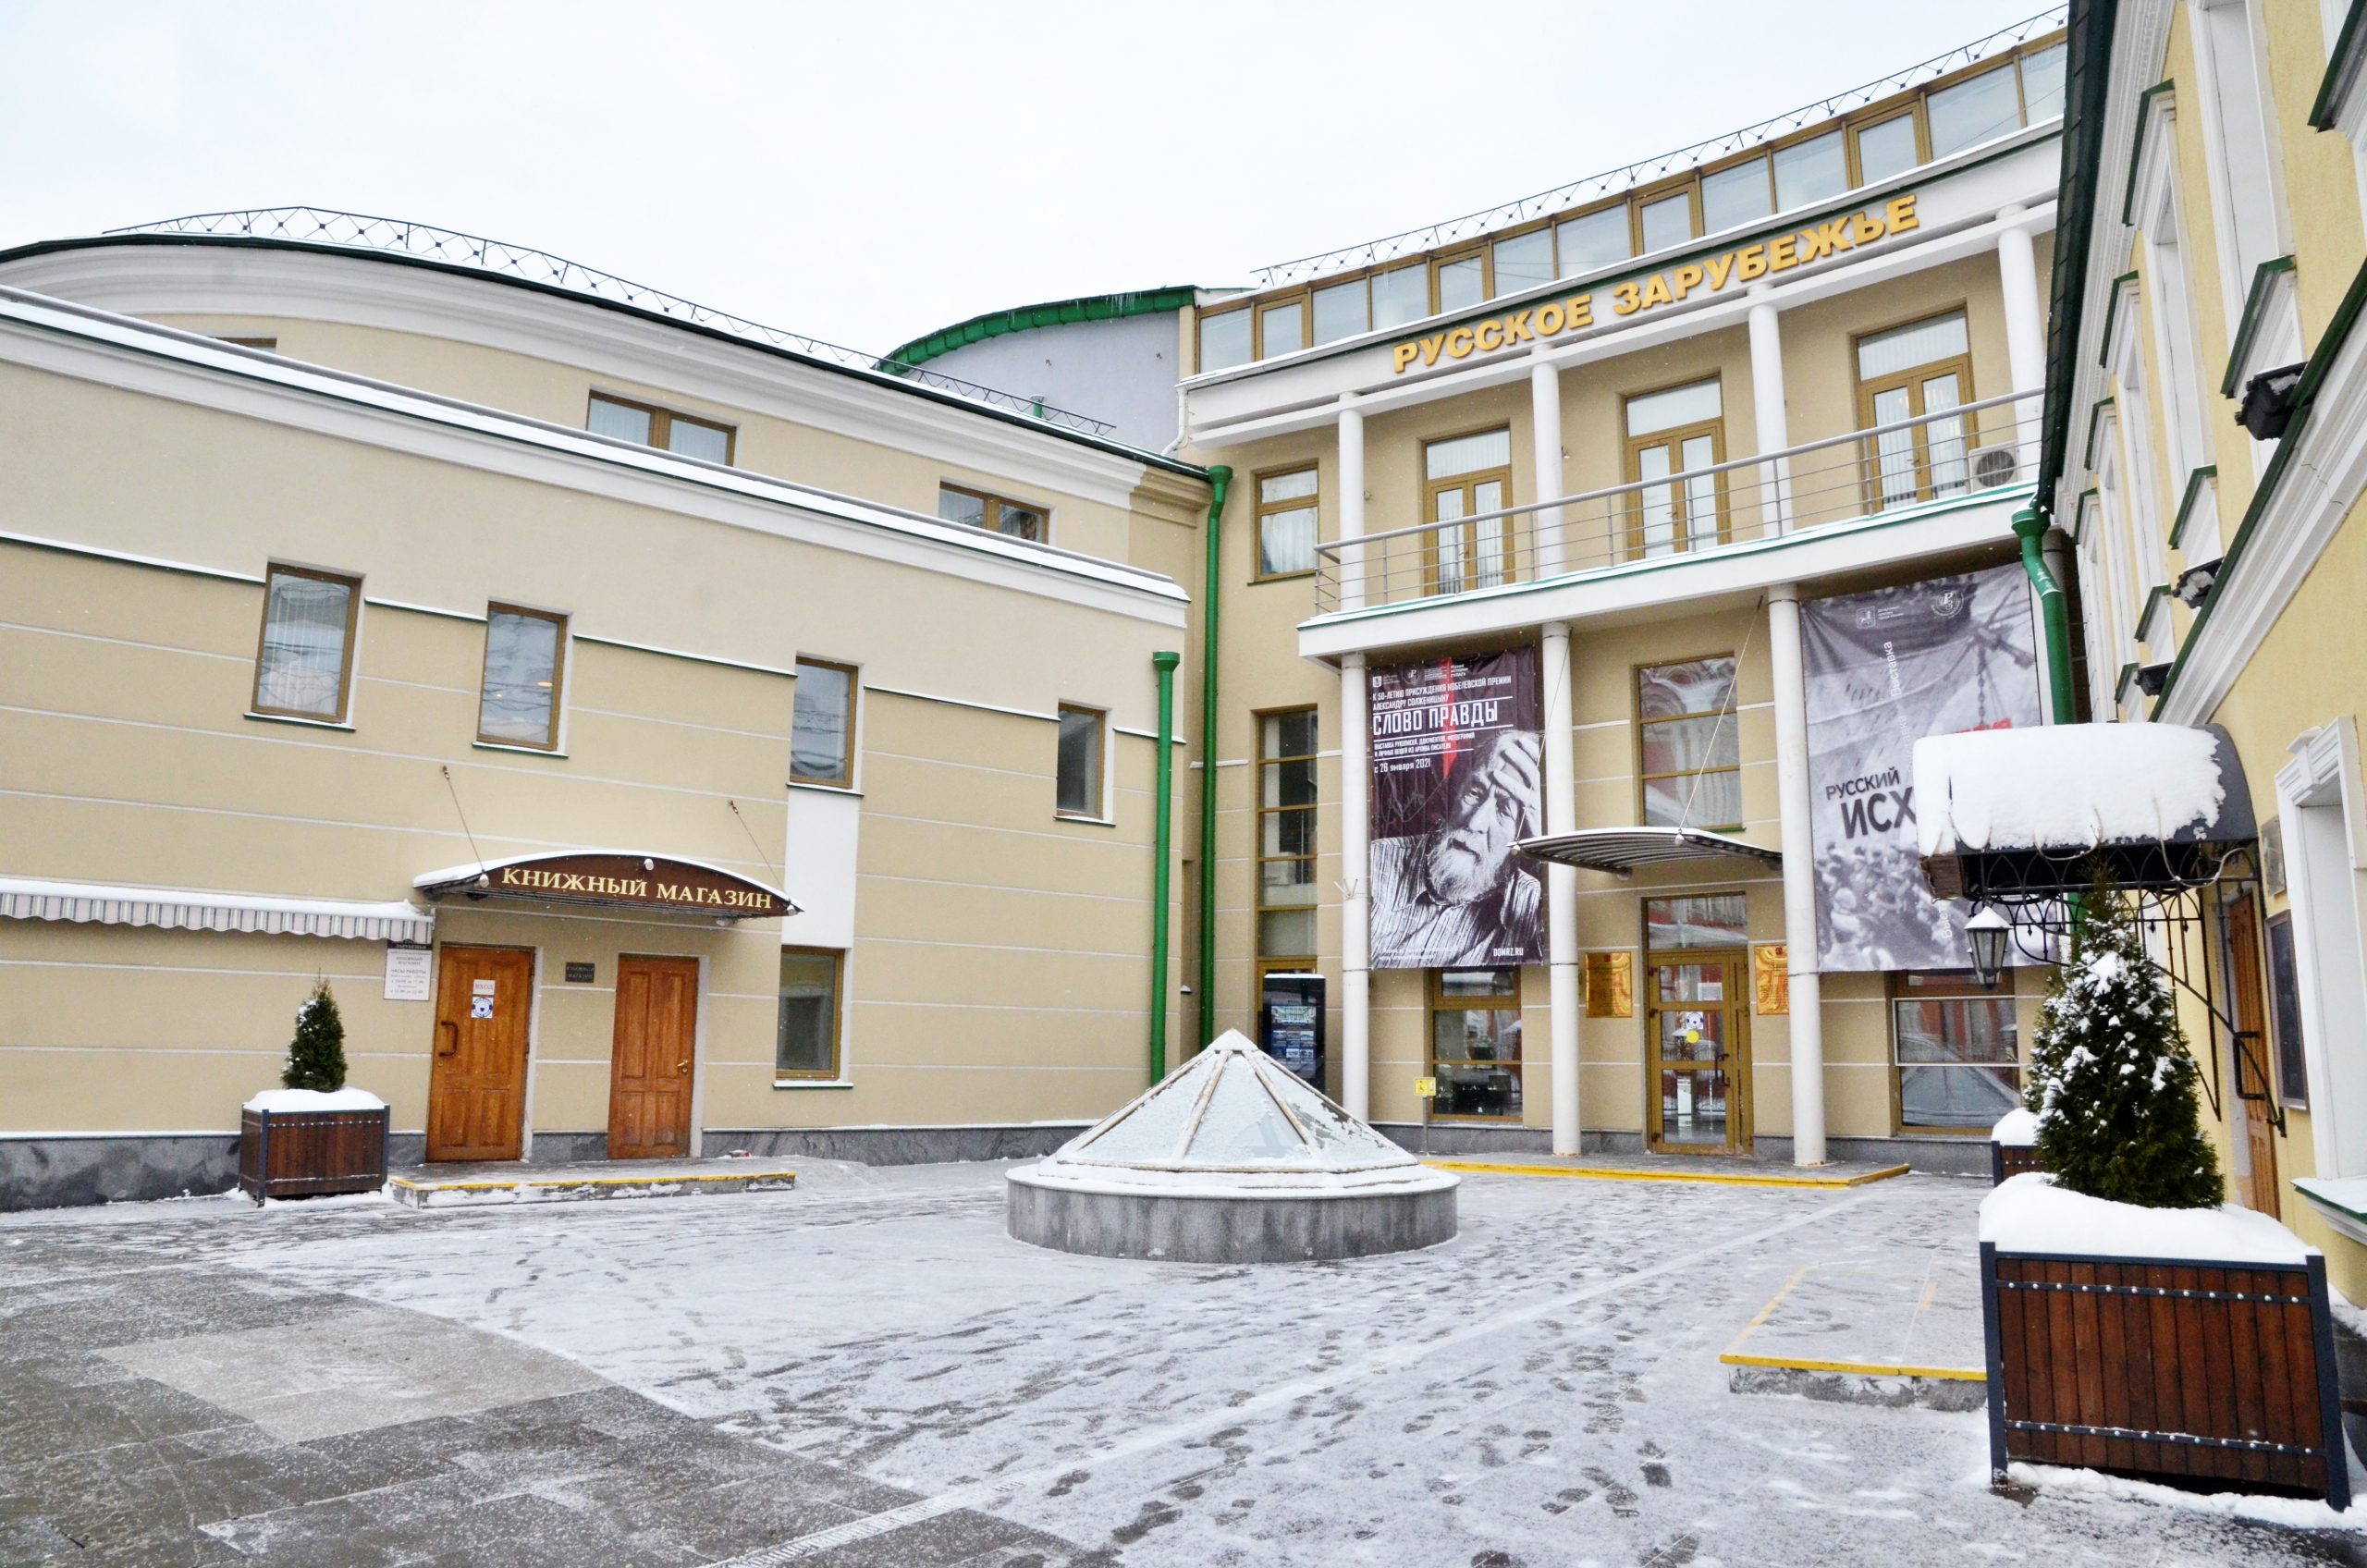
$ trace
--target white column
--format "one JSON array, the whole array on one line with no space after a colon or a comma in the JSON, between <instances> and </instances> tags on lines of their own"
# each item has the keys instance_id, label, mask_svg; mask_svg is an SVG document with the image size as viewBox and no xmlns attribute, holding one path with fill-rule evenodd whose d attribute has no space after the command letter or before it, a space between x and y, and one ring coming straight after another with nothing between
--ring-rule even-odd
<instances>
[{"instance_id":1,"label":"white column","mask_svg":"<svg viewBox=\"0 0 2367 1568\"><path fill-rule=\"evenodd\" d=\"M1551 863L1546 866L1550 999L1552 1152L1560 1155L1580 1153L1581 1127L1580 1069L1580 1000L1576 868ZM1568 625L1557 622L1543 626L1541 653L1544 706L1544 830L1551 835L1575 831L1574 702Z\"/></svg>"},{"instance_id":2,"label":"white column","mask_svg":"<svg viewBox=\"0 0 2367 1568\"><path fill-rule=\"evenodd\" d=\"M1370 964L1369 750L1368 686L1364 655L1344 655L1341 668L1341 761L1343 786L1343 983L1339 1009L1342 1058L1342 1103L1353 1116L1370 1119L1369 968Z\"/></svg>"},{"instance_id":3,"label":"white column","mask_svg":"<svg viewBox=\"0 0 2367 1568\"><path fill-rule=\"evenodd\" d=\"M1787 955L1789 974L1789 1027L1795 1159L1801 1166L1821 1165L1826 1159L1823 1063L1809 758L1800 619L1797 584L1772 586L1768 594Z\"/></svg>"},{"instance_id":4,"label":"white column","mask_svg":"<svg viewBox=\"0 0 2367 1568\"><path fill-rule=\"evenodd\" d=\"M1530 372L1536 499L1539 502L1563 496L1566 492L1563 451L1561 398L1558 370L1540 357ZM1533 574L1539 578L1554 577L1568 569L1563 509L1553 506L1531 514Z\"/></svg>"},{"instance_id":5,"label":"white column","mask_svg":"<svg viewBox=\"0 0 2367 1568\"><path fill-rule=\"evenodd\" d=\"M1763 456L1790 447L1778 311L1766 283L1752 285L1748 318L1757 451ZM1790 508L1789 459L1779 459L1756 470L1766 532L1778 534L1788 530Z\"/></svg>"},{"instance_id":6,"label":"white column","mask_svg":"<svg viewBox=\"0 0 2367 1568\"><path fill-rule=\"evenodd\" d=\"M1997 248L2001 294L2007 337L2010 391L2039 392L2045 377L2045 338L2038 272L2031 233L2019 223L2029 213L2017 203L2000 210ZM2034 397L2013 405L2021 476L2034 479L2040 454L2042 398Z\"/></svg>"},{"instance_id":7,"label":"white column","mask_svg":"<svg viewBox=\"0 0 2367 1568\"><path fill-rule=\"evenodd\" d=\"M1345 541L1360 538L1366 533L1364 415L1355 404L1358 394L1345 392L1341 396L1338 427L1339 539ZM1364 550L1348 547L1340 553L1341 575L1339 607L1344 609L1361 606L1368 597Z\"/></svg>"}]
</instances>

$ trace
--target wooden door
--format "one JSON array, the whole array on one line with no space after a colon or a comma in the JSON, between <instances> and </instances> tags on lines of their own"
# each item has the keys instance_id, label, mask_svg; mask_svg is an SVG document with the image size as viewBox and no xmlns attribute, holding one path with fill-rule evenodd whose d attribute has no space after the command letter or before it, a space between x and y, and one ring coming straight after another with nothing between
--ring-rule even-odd
<instances>
[{"instance_id":1,"label":"wooden door","mask_svg":"<svg viewBox=\"0 0 2367 1568\"><path fill-rule=\"evenodd\" d=\"M1648 1124L1651 1147L1660 1152L1742 1153L1751 1147L1748 1097L1749 1080L1748 987L1743 957L1737 953L1651 954L1647 993Z\"/></svg>"},{"instance_id":2,"label":"wooden door","mask_svg":"<svg viewBox=\"0 0 2367 1568\"><path fill-rule=\"evenodd\" d=\"M618 962L607 1150L611 1158L681 1157L689 1153L698 984L698 961L690 958L624 956Z\"/></svg>"},{"instance_id":3,"label":"wooden door","mask_svg":"<svg viewBox=\"0 0 2367 1568\"><path fill-rule=\"evenodd\" d=\"M521 1157L528 1035L534 960L530 950L448 945L440 949L425 1156L428 1160L514 1160Z\"/></svg>"},{"instance_id":4,"label":"wooden door","mask_svg":"<svg viewBox=\"0 0 2367 1568\"><path fill-rule=\"evenodd\" d=\"M2236 1023L2237 1084L2242 1106L2250 1172L2242 1197L2247 1207L2272 1218L2280 1214L2275 1130L2270 1120L2276 1095L2261 982L2262 966L2257 912L2248 896L2224 907L2232 1010Z\"/></svg>"}]
</instances>

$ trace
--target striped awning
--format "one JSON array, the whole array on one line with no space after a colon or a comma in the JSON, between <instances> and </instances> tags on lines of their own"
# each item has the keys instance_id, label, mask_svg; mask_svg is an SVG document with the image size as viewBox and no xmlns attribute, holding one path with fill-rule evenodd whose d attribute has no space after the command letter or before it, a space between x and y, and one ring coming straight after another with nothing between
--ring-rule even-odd
<instances>
[{"instance_id":1,"label":"striped awning","mask_svg":"<svg viewBox=\"0 0 2367 1568\"><path fill-rule=\"evenodd\" d=\"M68 882L22 877L0 877L0 917L150 927L296 935L425 944L433 939L435 914L405 901L374 902Z\"/></svg>"},{"instance_id":2,"label":"striped awning","mask_svg":"<svg viewBox=\"0 0 2367 1568\"><path fill-rule=\"evenodd\" d=\"M1626 876L1640 866L1723 858L1741 858L1777 867L1783 863L1780 851L1720 833L1693 827L1607 827L1521 839L1515 845L1517 852L1534 859Z\"/></svg>"}]
</instances>

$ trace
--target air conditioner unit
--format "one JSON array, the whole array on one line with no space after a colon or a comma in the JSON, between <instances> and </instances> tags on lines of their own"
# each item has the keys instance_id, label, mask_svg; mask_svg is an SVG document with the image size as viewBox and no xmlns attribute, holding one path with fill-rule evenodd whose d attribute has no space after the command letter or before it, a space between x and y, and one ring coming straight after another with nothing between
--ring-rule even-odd
<instances>
[{"instance_id":1,"label":"air conditioner unit","mask_svg":"<svg viewBox=\"0 0 2367 1568\"><path fill-rule=\"evenodd\" d=\"M1974 448L1968 456L1972 485L1979 489L1995 488L2013 483L2018 467L2017 453L2013 447L2000 445Z\"/></svg>"}]
</instances>

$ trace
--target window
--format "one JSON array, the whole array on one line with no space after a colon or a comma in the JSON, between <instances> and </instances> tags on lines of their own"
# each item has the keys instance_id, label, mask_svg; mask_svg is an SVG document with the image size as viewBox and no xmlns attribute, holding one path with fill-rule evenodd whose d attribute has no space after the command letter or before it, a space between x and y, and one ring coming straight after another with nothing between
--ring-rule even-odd
<instances>
[{"instance_id":1,"label":"window","mask_svg":"<svg viewBox=\"0 0 2367 1568\"><path fill-rule=\"evenodd\" d=\"M360 580L300 568L273 565L267 572L264 619L260 633L252 710L259 714L344 722L348 709L353 652L360 604Z\"/></svg>"},{"instance_id":2,"label":"window","mask_svg":"<svg viewBox=\"0 0 2367 1568\"><path fill-rule=\"evenodd\" d=\"M1519 1119L1522 1113L1521 1033L1517 969L1429 972L1430 1069L1437 1084L1432 1114L1441 1117Z\"/></svg>"},{"instance_id":3,"label":"window","mask_svg":"<svg viewBox=\"0 0 2367 1568\"><path fill-rule=\"evenodd\" d=\"M1317 784L1318 721L1317 710L1310 708L1260 715L1257 814L1258 953L1261 959L1290 959L1312 965L1316 949L1315 932L1318 805Z\"/></svg>"},{"instance_id":4,"label":"window","mask_svg":"<svg viewBox=\"0 0 2367 1568\"><path fill-rule=\"evenodd\" d=\"M780 958L776 1068L778 1077L791 1079L837 1079L840 1074L840 984L843 954L838 951L784 948Z\"/></svg>"},{"instance_id":5,"label":"window","mask_svg":"<svg viewBox=\"0 0 2367 1568\"><path fill-rule=\"evenodd\" d=\"M1920 161L1915 116L1911 109L1891 118L1857 128L1855 134L1859 185L1876 184L1915 167Z\"/></svg>"},{"instance_id":6,"label":"window","mask_svg":"<svg viewBox=\"0 0 2367 1568\"><path fill-rule=\"evenodd\" d=\"M1704 232L1712 234L1769 215L1772 209L1768 159L1760 157L1705 175L1700 181Z\"/></svg>"},{"instance_id":7,"label":"window","mask_svg":"<svg viewBox=\"0 0 2367 1568\"><path fill-rule=\"evenodd\" d=\"M1556 276L1553 252L1553 236L1550 229L1540 228L1497 240L1491 248L1492 295L1501 296L1553 281Z\"/></svg>"},{"instance_id":8,"label":"window","mask_svg":"<svg viewBox=\"0 0 2367 1568\"><path fill-rule=\"evenodd\" d=\"M1048 511L1044 508L941 483L937 508L942 520L971 525L1010 536L1042 543L1048 535Z\"/></svg>"},{"instance_id":9,"label":"window","mask_svg":"<svg viewBox=\"0 0 2367 1568\"><path fill-rule=\"evenodd\" d=\"M1098 710L1062 704L1059 710L1056 790L1056 811L1061 815L1100 820L1104 815L1105 715Z\"/></svg>"},{"instance_id":10,"label":"window","mask_svg":"<svg viewBox=\"0 0 2367 1568\"><path fill-rule=\"evenodd\" d=\"M656 407L595 393L591 396L586 429L592 433L668 450L692 459L720 464L730 463L734 431L728 425Z\"/></svg>"},{"instance_id":11,"label":"window","mask_svg":"<svg viewBox=\"0 0 2367 1568\"><path fill-rule=\"evenodd\" d=\"M1777 150L1772 155L1776 209L1784 211L1837 197L1849 188L1843 132L1835 130Z\"/></svg>"},{"instance_id":12,"label":"window","mask_svg":"<svg viewBox=\"0 0 2367 1568\"><path fill-rule=\"evenodd\" d=\"M1677 473L1711 467L1723 460L1721 385L1715 378L1625 399L1626 477L1630 483L1658 481ZM1635 556L1662 556L1718 543L1723 532L1723 477L1698 472L1677 484L1649 484L1628 495L1628 548Z\"/></svg>"},{"instance_id":13,"label":"window","mask_svg":"<svg viewBox=\"0 0 2367 1568\"><path fill-rule=\"evenodd\" d=\"M1646 825L1734 828L1743 825L1737 720L1734 711L1736 660L1731 655L1718 655L1673 664L1643 667L1637 670L1637 724L1641 822Z\"/></svg>"},{"instance_id":14,"label":"window","mask_svg":"<svg viewBox=\"0 0 2367 1568\"><path fill-rule=\"evenodd\" d=\"M1261 306L1258 311L1258 358L1265 359L1298 351L1307 347L1306 301L1295 299L1280 303Z\"/></svg>"},{"instance_id":15,"label":"window","mask_svg":"<svg viewBox=\"0 0 2367 1568\"><path fill-rule=\"evenodd\" d=\"M1474 252L1463 256L1441 259L1434 263L1437 294L1435 313L1442 313L1477 306L1486 299L1481 255Z\"/></svg>"},{"instance_id":16,"label":"window","mask_svg":"<svg viewBox=\"0 0 2367 1568\"><path fill-rule=\"evenodd\" d=\"M1203 374L1247 363L1253 359L1251 334L1252 312L1245 307L1201 316L1199 322L1200 349L1197 369Z\"/></svg>"},{"instance_id":17,"label":"window","mask_svg":"<svg viewBox=\"0 0 2367 1568\"><path fill-rule=\"evenodd\" d=\"M1623 203L1562 221L1555 228L1559 275L1564 277L1630 258L1634 253L1627 207Z\"/></svg>"},{"instance_id":18,"label":"window","mask_svg":"<svg viewBox=\"0 0 2367 1568\"><path fill-rule=\"evenodd\" d=\"M2017 71L2010 66L1991 70L1932 92L1925 101L1932 158L1935 160L2018 129L2022 122Z\"/></svg>"},{"instance_id":19,"label":"window","mask_svg":"<svg viewBox=\"0 0 2367 1568\"><path fill-rule=\"evenodd\" d=\"M2280 1096L2285 1105L2307 1110L2309 1100L2299 984L2290 912L2272 917L2266 925L2266 962L2268 999Z\"/></svg>"},{"instance_id":20,"label":"window","mask_svg":"<svg viewBox=\"0 0 2367 1568\"><path fill-rule=\"evenodd\" d=\"M1869 428L1942 412L1971 400L1971 370L1964 312L1960 310L1857 339L1860 428ZM1865 459L1869 472L1869 505L1874 509L1965 493L1968 485L1965 423L1961 418L1946 418L1872 437Z\"/></svg>"},{"instance_id":21,"label":"window","mask_svg":"<svg viewBox=\"0 0 2367 1568\"><path fill-rule=\"evenodd\" d=\"M2019 62L2026 124L2033 125L2062 116L2065 104L2066 44L2056 43L2024 55Z\"/></svg>"},{"instance_id":22,"label":"window","mask_svg":"<svg viewBox=\"0 0 2367 1568\"><path fill-rule=\"evenodd\" d=\"M1689 949L1740 948L1748 943L1747 906L1745 894L1737 892L1644 900L1647 949L1653 952Z\"/></svg>"},{"instance_id":23,"label":"window","mask_svg":"<svg viewBox=\"0 0 2367 1568\"><path fill-rule=\"evenodd\" d=\"M1315 289L1312 294L1313 340L1318 345L1362 334L1369 328L1367 280L1359 279Z\"/></svg>"},{"instance_id":24,"label":"window","mask_svg":"<svg viewBox=\"0 0 2367 1568\"><path fill-rule=\"evenodd\" d=\"M1645 202L1638 206L1638 230L1640 237L1640 253L1649 254L1686 243L1699 233L1695 218L1692 190L1688 188L1658 199Z\"/></svg>"},{"instance_id":25,"label":"window","mask_svg":"<svg viewBox=\"0 0 2367 1568\"><path fill-rule=\"evenodd\" d=\"M1451 522L1499 511L1511 505L1510 439L1508 428L1427 443L1424 449L1426 482L1426 521ZM1431 593L1454 594L1507 582L1512 545L1511 519L1498 519L1432 531L1426 538L1426 564Z\"/></svg>"},{"instance_id":26,"label":"window","mask_svg":"<svg viewBox=\"0 0 2367 1568\"><path fill-rule=\"evenodd\" d=\"M2011 993L1985 991L1962 974L1908 974L1896 976L1891 1004L1899 1124L1902 1130L1986 1131L2021 1102L2017 1059L2016 1003Z\"/></svg>"},{"instance_id":27,"label":"window","mask_svg":"<svg viewBox=\"0 0 2367 1568\"><path fill-rule=\"evenodd\" d=\"M857 676L852 667L816 660L799 659L797 665L793 704L791 775L793 781L841 787L851 786L854 746L854 699Z\"/></svg>"},{"instance_id":28,"label":"window","mask_svg":"<svg viewBox=\"0 0 2367 1568\"><path fill-rule=\"evenodd\" d=\"M1418 263L1374 274L1370 279L1372 325L1377 329L1408 324L1422 319L1430 313L1428 268Z\"/></svg>"},{"instance_id":29,"label":"window","mask_svg":"<svg viewBox=\"0 0 2367 1568\"><path fill-rule=\"evenodd\" d=\"M2261 44L2248 0L2198 0L2189 12L2201 92L2207 173L2216 224L2226 322L2233 334L2261 265L2291 251L2275 100L2265 89ZM2270 366L2288 362L2284 357L2265 361Z\"/></svg>"},{"instance_id":30,"label":"window","mask_svg":"<svg viewBox=\"0 0 2367 1568\"><path fill-rule=\"evenodd\" d=\"M548 750L557 749L566 642L567 617L496 604L488 607L477 736L478 741Z\"/></svg>"},{"instance_id":31,"label":"window","mask_svg":"<svg viewBox=\"0 0 2367 1568\"><path fill-rule=\"evenodd\" d=\"M1318 479L1316 468L1311 467L1282 473L1259 476L1257 509L1258 553L1257 578L1265 579L1302 574L1314 570L1318 524Z\"/></svg>"}]
</instances>

